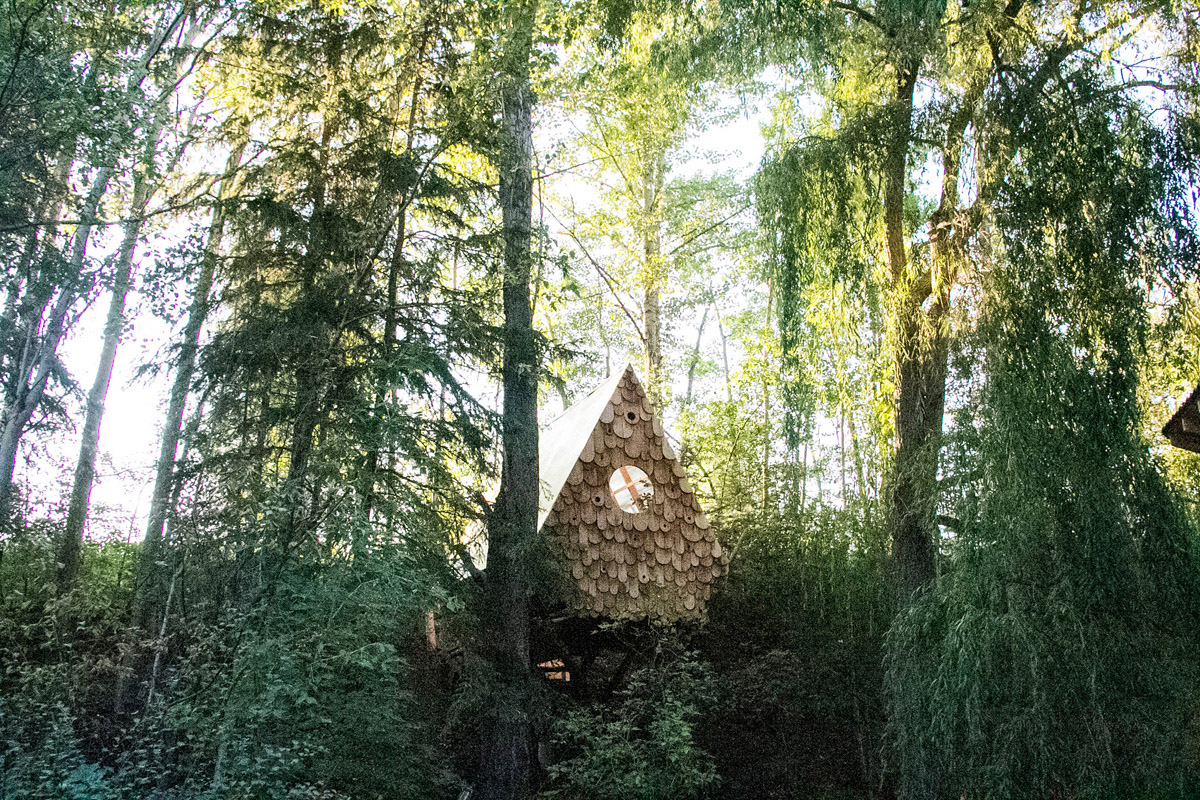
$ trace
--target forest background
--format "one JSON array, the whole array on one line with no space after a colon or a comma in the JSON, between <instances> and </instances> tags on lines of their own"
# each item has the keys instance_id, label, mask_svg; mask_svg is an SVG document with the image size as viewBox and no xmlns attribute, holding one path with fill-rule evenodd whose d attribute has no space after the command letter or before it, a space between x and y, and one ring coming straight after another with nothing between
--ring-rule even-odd
<instances>
[{"instance_id":1,"label":"forest background","mask_svg":"<svg viewBox=\"0 0 1200 800\"><path fill-rule=\"evenodd\" d=\"M524 0L383 2L4 0L0 21L0 401L0 798L762 797L1079 798L1200 796L1200 497L1195 456L1166 448L1158 429L1200 376L1200 243L1197 239L1200 23L1196 6L1171 0L823 1ZM631 360L678 436L678 451L731 559L703 625L610 630L633 654L628 668L587 694L565 692L532 668L528 639L546 569L535 538L537 425ZM135 538L122 511L91 499L122 433L103 416L129 387L112 377L122 362L166 385L155 472L125 483L150 498ZM761 164L733 170L713 134L736 118L764 120ZM474 563L464 533L482 521L489 537L487 565ZM90 337L100 344L96 366L65 355Z\"/></svg>"}]
</instances>

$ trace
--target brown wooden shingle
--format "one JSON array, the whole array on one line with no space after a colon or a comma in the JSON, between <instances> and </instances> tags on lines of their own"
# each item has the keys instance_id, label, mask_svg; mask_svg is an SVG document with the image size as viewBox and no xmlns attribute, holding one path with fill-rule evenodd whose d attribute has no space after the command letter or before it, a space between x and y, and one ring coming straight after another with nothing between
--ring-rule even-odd
<instances>
[{"instance_id":1,"label":"brown wooden shingle","mask_svg":"<svg viewBox=\"0 0 1200 800\"><path fill-rule=\"evenodd\" d=\"M728 559L691 489L684 470L665 439L662 426L631 367L626 369L562 415L543 432L541 525L552 556L573 579L563 602L576 613L619 620L648 619L663 623L702 617L715 580L724 574ZM643 510L637 513L621 509L609 488L610 477L622 467L637 467L649 478L653 491ZM626 485L629 498L639 491Z\"/></svg>"}]
</instances>

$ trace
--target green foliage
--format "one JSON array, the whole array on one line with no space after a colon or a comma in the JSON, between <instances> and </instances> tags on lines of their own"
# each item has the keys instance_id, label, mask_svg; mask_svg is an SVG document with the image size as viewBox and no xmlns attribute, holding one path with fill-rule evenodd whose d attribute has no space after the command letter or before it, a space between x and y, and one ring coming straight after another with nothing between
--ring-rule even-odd
<instances>
[{"instance_id":1,"label":"green foliage","mask_svg":"<svg viewBox=\"0 0 1200 800\"><path fill-rule=\"evenodd\" d=\"M950 470L962 485L950 504L957 520L950 567L939 583L898 616L888 637L890 720L897 769L907 794L1007 798L1070 794L1079 797L1184 797L1195 791L1198 769L1185 737L1197 676L1195 620L1200 602L1195 533L1145 448L1136 393L1145 323L1144 259L1165 242L1186 242L1194 226L1174 192L1172 152L1136 108L1102 105L1090 76L1081 73L1061 88L1052 109L1035 110L1014 143L1020 150L1021 182L1007 185L999 195L997 216L1008 258L988 279L988 300L975 337L986 370L966 383L969 398L958 417ZM1082 159L1081 142L1104 147L1104 163ZM1176 269L1195 270L1195 262L1179 261ZM1064 106L1079 116L1064 120Z\"/></svg>"},{"instance_id":2,"label":"green foliage","mask_svg":"<svg viewBox=\"0 0 1200 800\"><path fill-rule=\"evenodd\" d=\"M688 136L716 118L712 96L691 56L692 40L716 21L711 9L580 3L558 10L559 21L570 29L562 66L548 75L546 88L571 124L546 126L559 136L552 155L566 174L550 183L554 194L565 194L560 211L548 207L574 246L569 254L596 289L543 323L554 335L606 365L600 371L612 371L621 360L639 363L651 394L665 405L671 396L669 377L687 368L672 365L683 351L680 320L720 301L720 290L713 280L723 257L731 257L746 240L737 220L749 204L740 184L729 175L694 170L697 159L710 157L685 147ZM591 200L573 188L582 179L596 194ZM551 365L561 378L569 378L572 367L562 362Z\"/></svg>"},{"instance_id":3,"label":"green foliage","mask_svg":"<svg viewBox=\"0 0 1200 800\"><path fill-rule=\"evenodd\" d=\"M112 544L88 553L76 592L60 603L45 583L57 524L0 540L0 600L19 610L21 623L3 627L0 646L29 664L27 673L6 675L3 696L28 724L4 736L6 750L22 754L9 771L17 797L59 783L80 795L280 798L325 793L341 798L418 797L449 793L453 782L434 748L437 721L422 717L410 688L408 654L425 655L418 632L427 613L459 605L445 545L473 509L463 501L463 472L483 469L489 417L461 387L456 370L490 358L489 306L472 285L494 252L481 202L484 188L463 150L472 129L453 114L450 84L460 77L449 40L470 9L248 4L235 25L210 42L221 56L205 63L206 109L225 112L227 122L213 133L232 147L246 137L244 166L229 181L226 248L208 241L204 257L219 258L216 331L206 339L197 384L205 398L189 430L161 560L138 579L152 582L146 629L125 631L138 550Z\"/></svg>"},{"instance_id":4,"label":"green foliage","mask_svg":"<svg viewBox=\"0 0 1200 800\"><path fill-rule=\"evenodd\" d=\"M504 76L514 75L506 29L525 5L428 1L383 4L278 0L225 4L200 55L170 36L141 75L150 38L184 9L171 3L10 0L0 12L0 429L45 354L50 386L27 421L37 447L70 420L78 397L49 317L61 298L65 328L110 280L103 254L116 225L96 225L91 254L71 262L72 236L93 180L113 170L99 222L119 220L134 150L182 141L181 127L145 143L159 92L174 92L175 64L197 54L194 127L205 153L180 169L170 202L143 230L164 262L145 275L154 311L170 318L173 287L201 257L219 266L166 533L146 574L133 574L141 551L93 523L77 586L55 594L55 514L0 525L0 798L270 800L455 796L477 772L479 728L505 718L548 731L549 796L562 798L1185 797L1197 791L1200 582L1194 457L1151 453L1165 402L1194 387L1200 315L1194 12L1172 3L719 2L573 2L544 9L531 60L539 107L534 302L549 354L578 350L578 362L546 359L565 403L650 341L646 313L657 314L668 425L732 561L685 653L671 639L612 696L573 706L518 665L487 664L486 584L466 577L453 545L486 509L466 488L488 482L495 426L483 377L496 372L501 257L495 171ZM950 390L927 381L923 495L939 577L911 603L895 598L884 480L896 441L897 366L934 377L949 351ZM716 121L718 76L749 97L761 88L749 75L769 63L775 97L766 158L753 184L697 167L696 138ZM220 181L225 239L165 246L183 216L196 224ZM555 582L537 547L521 548L516 567L536 585ZM245 154L227 181L207 172L223 149ZM547 152L543 136L554 118L573 128ZM758 231L742 224L752 188ZM181 23L216 11L190 3ZM427 646L432 617L442 650ZM146 584L147 609L129 612Z\"/></svg>"},{"instance_id":5,"label":"green foliage","mask_svg":"<svg viewBox=\"0 0 1200 800\"><path fill-rule=\"evenodd\" d=\"M714 684L710 669L692 653L675 652L669 647L658 651L655 665L635 671L618 694L612 708L578 708L568 711L555 722L552 739L565 755L549 769L553 787L545 796L601 800L665 800L707 797L716 786L718 780L711 757L697 744L695 730L702 711L714 702Z\"/></svg>"},{"instance_id":6,"label":"green foliage","mask_svg":"<svg viewBox=\"0 0 1200 800\"><path fill-rule=\"evenodd\" d=\"M878 755L884 724L882 645L893 607L885 545L886 532L868 504L842 511L813 505L805 515L759 518L747 515L726 522L726 536L737 548L724 590L715 597L700 647L718 675L718 702L705 716L701 738L715 759L729 797L783 797L810 798L867 796L879 783L882 769Z\"/></svg>"},{"instance_id":7,"label":"green foliage","mask_svg":"<svg viewBox=\"0 0 1200 800\"><path fill-rule=\"evenodd\" d=\"M407 668L401 656L417 628L419 588L408 579L404 566L384 556L365 558L352 569L345 565L295 572L284 579L271 603L259 613L235 622L232 630L214 630L196 655L217 660L181 673L174 701L163 708L164 723L176 728L204 752L217 771L212 780L229 796L282 797L302 786L327 786L345 797L430 796L442 783L437 757L427 748L427 735L407 686Z\"/></svg>"},{"instance_id":8,"label":"green foliage","mask_svg":"<svg viewBox=\"0 0 1200 800\"><path fill-rule=\"evenodd\" d=\"M75 718L65 707L25 702L13 702L6 696L0 699L0 745L4 748L0 756L0 790L5 796L22 797L31 800L107 800L118 797L109 785L106 769L86 759L74 730ZM10 721L23 718L27 722L14 726Z\"/></svg>"},{"instance_id":9,"label":"green foliage","mask_svg":"<svg viewBox=\"0 0 1200 800\"><path fill-rule=\"evenodd\" d=\"M87 302L112 278L111 264L87 255L78 220L105 216L99 203L110 185L120 184L120 168L137 159L138 139L157 94L173 88L175 63L184 48L162 41L154 48L158 59L144 57L160 15L174 18L175 10L141 2L94 3L87 0L19 2L9 3L0 19L0 288L5 295L0 332L0 374L6 449L29 433L45 435L69 426L76 382L57 358L57 348ZM13 467L9 458L0 471L0 493L7 499Z\"/></svg>"},{"instance_id":10,"label":"green foliage","mask_svg":"<svg viewBox=\"0 0 1200 800\"><path fill-rule=\"evenodd\" d=\"M481 211L483 185L448 153L470 145L471 133L447 106L447 84L461 77L448 42L469 8L448 15L416 7L294 7L278 13L252 5L241 31L223 41L224 60L211 74L230 115L229 136L246 136L246 119L253 119L246 167L230 205L231 254L224 264L220 302L231 312L202 353L200 367L210 406L195 441L200 456L196 491L218 510L203 523L217 526L241 547L292 542L302 556L322 556L377 544L372 522L384 522L384 538L411 534L430 554L475 508L463 497L462 471L482 471L490 417L462 387L456 371L492 357L491 307L475 282L496 252Z\"/></svg>"},{"instance_id":11,"label":"green foliage","mask_svg":"<svg viewBox=\"0 0 1200 800\"><path fill-rule=\"evenodd\" d=\"M45 529L33 525L9 535L3 546L0 568L0 795L41 800L65 798L104 800L120 798L121 776L99 759L93 735L103 732L106 690L114 675L113 655L119 636L119 610L128 597L131 553L126 545L90 546L85 556L87 569L74 593L58 598L53 595L54 541Z\"/></svg>"},{"instance_id":12,"label":"green foliage","mask_svg":"<svg viewBox=\"0 0 1200 800\"><path fill-rule=\"evenodd\" d=\"M426 797L448 792L452 781L410 690L407 661L432 598L454 603L411 559L397 553L361 551L354 560L283 569L269 596L253 606L213 604L210 596L223 565L192 557L176 579L175 603L169 611L165 640L130 641L120 624L129 591L108 576L128 573L131 554L118 545L89 549L76 593L58 602L7 581L0 637L0 785L9 797L125 799L166 791L203 799L288 798L319 789L341 798ZM114 704L131 676L139 678L137 689L153 687L131 716L114 711ZM29 542L17 570L49 569L53 542Z\"/></svg>"},{"instance_id":13,"label":"green foliage","mask_svg":"<svg viewBox=\"0 0 1200 800\"><path fill-rule=\"evenodd\" d=\"M754 189L762 233L766 241L765 277L774 288L782 357L783 393L788 418L785 431L793 448L809 437L818 414L855 413L855 406L864 405L871 432L885 433L872 418L875 413L872 403L863 404L882 377L884 361L879 346L882 336L882 290L877 273L880 213L862 169L867 158L862 146L845 136L828 138L813 136L800 143L783 145L770 155L755 179ZM821 394L835 391L841 395L836 402L821 402ZM875 379L870 383L852 386L849 380ZM863 340L875 345L864 352Z\"/></svg>"}]
</instances>

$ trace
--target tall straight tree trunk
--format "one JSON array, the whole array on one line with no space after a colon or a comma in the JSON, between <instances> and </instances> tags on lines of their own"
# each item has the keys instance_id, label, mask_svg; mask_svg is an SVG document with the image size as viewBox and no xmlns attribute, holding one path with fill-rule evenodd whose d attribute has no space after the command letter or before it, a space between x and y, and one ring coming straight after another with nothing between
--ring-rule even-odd
<instances>
[{"instance_id":1,"label":"tall straight tree trunk","mask_svg":"<svg viewBox=\"0 0 1200 800\"><path fill-rule=\"evenodd\" d=\"M687 382L682 411L685 411L690 408L693 392L695 372L699 362L699 353L702 342L704 330L711 305L706 303L704 307L698 328L696 342L688 361Z\"/></svg>"},{"instance_id":2,"label":"tall straight tree trunk","mask_svg":"<svg viewBox=\"0 0 1200 800\"><path fill-rule=\"evenodd\" d=\"M160 145L159 140L171 114L168 102L173 93L173 86L157 98L150 127L145 132L144 149L134 179L132 194L122 240L117 257L117 264L104 331L101 355L87 401L80 450L74 474L66 522L58 552L58 591L69 589L77 576L84 529L89 511L101 426L115 362L125 322L125 304L133 280L136 246L144 221L146 209L158 186L155 179L156 159ZM190 46L202 28L194 23L181 37L179 50ZM181 145L172 164L182 157L185 145ZM177 70L177 77L183 77L181 64Z\"/></svg>"},{"instance_id":3,"label":"tall straight tree trunk","mask_svg":"<svg viewBox=\"0 0 1200 800\"><path fill-rule=\"evenodd\" d=\"M536 535L539 498L538 432L536 415L538 360L530 294L533 177L532 106L529 67L538 0L521 0L508 5L508 31L504 49L501 138L497 162L504 242L503 458L501 487L489 525L489 551L486 581L488 600L484 613L490 658L500 683L491 720L484 735L478 793L480 800L513 800L530 796L535 757L531 722L532 676L530 665L530 567L527 562Z\"/></svg>"},{"instance_id":4,"label":"tall straight tree trunk","mask_svg":"<svg viewBox=\"0 0 1200 800\"><path fill-rule=\"evenodd\" d=\"M661 255L661 204L660 200L665 168L665 152L651 150L643 166L643 246L644 268L643 326L645 338L647 373L647 387L652 398L657 403L661 403L663 395L663 361L661 340L660 287L665 283L666 277Z\"/></svg>"},{"instance_id":5,"label":"tall straight tree trunk","mask_svg":"<svg viewBox=\"0 0 1200 800\"><path fill-rule=\"evenodd\" d=\"M218 190L218 203L214 209L182 339L163 429L148 522L139 559L138 585L134 611L134 624L144 628L150 617L151 599L158 586L157 565L161 558L163 536L173 491L175 467L187 398L195 371L200 335L209 311L209 301L225 225L225 211L220 202L226 198L235 180L246 142L240 139L227 158L224 175Z\"/></svg>"},{"instance_id":6,"label":"tall straight tree trunk","mask_svg":"<svg viewBox=\"0 0 1200 800\"><path fill-rule=\"evenodd\" d=\"M130 209L130 220L126 222L122 243L118 252L117 267L104 329L102 348L95 376L87 400L81 444L74 475L65 527L58 550L58 587L60 592L70 588L78 573L83 531L88 513L95 472L95 466L102 419L118 348L125 322L125 304L132 281L135 249L142 223L142 217L153 189L151 183L143 173L136 178Z\"/></svg>"},{"instance_id":7,"label":"tall straight tree trunk","mask_svg":"<svg viewBox=\"0 0 1200 800\"><path fill-rule=\"evenodd\" d=\"M76 228L69 261L68 282L60 288L46 323L45 331L35 344L27 348L26 355L18 369L16 388L0 417L0 519L9 519L15 461L19 443L33 414L40 404L51 374L61 368L56 353L65 331L66 319L81 294L81 273L91 232L98 219L98 210L114 168L113 163L99 167L93 178L93 183L80 211L80 221ZM127 97L132 108L134 92L138 92L149 73L153 61L162 51L166 42L193 12L190 1L166 10L130 77ZM86 80L93 85L98 79L98 66L93 66ZM94 65L103 64L103 58L92 58Z\"/></svg>"}]
</instances>

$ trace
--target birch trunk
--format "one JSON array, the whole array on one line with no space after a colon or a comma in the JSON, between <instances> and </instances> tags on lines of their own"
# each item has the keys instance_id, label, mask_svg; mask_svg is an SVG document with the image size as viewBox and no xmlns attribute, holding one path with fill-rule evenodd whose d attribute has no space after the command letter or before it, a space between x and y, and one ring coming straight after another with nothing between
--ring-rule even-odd
<instances>
[{"instance_id":1,"label":"birch trunk","mask_svg":"<svg viewBox=\"0 0 1200 800\"><path fill-rule=\"evenodd\" d=\"M118 254L117 267L104 329L102 348L96 373L88 396L80 450L75 471L65 527L58 551L58 589L63 591L72 585L78 573L83 533L89 509L91 491L94 485L95 467L101 424L118 348L125 321L126 300L132 282L135 251L145 209L153 189L150 181L140 174L135 180L129 220L125 225L123 240Z\"/></svg>"},{"instance_id":2,"label":"birch trunk","mask_svg":"<svg viewBox=\"0 0 1200 800\"><path fill-rule=\"evenodd\" d=\"M64 335L67 317L79 298L82 288L82 270L91 233L98 220L99 207L115 165L110 163L100 167L93 177L93 183L80 211L80 221L75 230L68 265L69 282L59 288L42 335L36 338L31 326L29 342L17 371L16 387L0 418L0 519L10 519L13 478L18 447L29 421L41 402L51 374L63 369L57 358L57 349ZM166 11L132 73L128 91L130 102L149 74L151 65L166 43L193 12L190 2ZM98 78L93 68L87 80L94 83Z\"/></svg>"},{"instance_id":3,"label":"birch trunk","mask_svg":"<svg viewBox=\"0 0 1200 800\"><path fill-rule=\"evenodd\" d=\"M661 340L660 289L666 277L661 255L661 206L660 199L665 168L665 152L659 152L648 158L643 166L643 246L644 268L643 326L645 339L647 368L647 389L653 401L660 406L663 398L663 361Z\"/></svg>"},{"instance_id":4,"label":"birch trunk","mask_svg":"<svg viewBox=\"0 0 1200 800\"><path fill-rule=\"evenodd\" d=\"M207 235L206 243L184 330L166 415L164 421L148 522L139 559L138 586L134 612L134 623L143 628L147 622L151 596L157 586L158 565L174 484L175 468L186 403L195 371L200 335L208 315L209 303L225 225L225 212L219 201L225 199L234 181L244 151L245 141L240 141L229 155Z\"/></svg>"},{"instance_id":5,"label":"birch trunk","mask_svg":"<svg viewBox=\"0 0 1200 800\"><path fill-rule=\"evenodd\" d=\"M134 177L133 190L117 259L117 265L104 329L102 349L96 373L87 399L84 425L65 525L58 553L58 587L61 592L72 585L78 573L84 530L89 512L101 426L118 350L126 321L125 308L135 269L135 252L149 203L158 187L155 175L161 137L171 115L169 101L174 91L174 84L156 99L151 123L145 134L144 149ZM181 36L178 49L189 48L200 31L200 24L193 24ZM181 158L186 144L180 144L168 170ZM182 77L182 63L176 68L176 78Z\"/></svg>"},{"instance_id":6,"label":"birch trunk","mask_svg":"<svg viewBox=\"0 0 1200 800\"><path fill-rule=\"evenodd\" d=\"M20 365L13 398L3 414L3 427L0 431L0 516L9 517L16 457L20 441L33 414L40 404L51 374L61 368L57 356L57 349L65 332L66 319L79 297L82 269L91 232L98 218L98 210L113 170L111 166L98 169L82 210L80 224L76 227L69 263L69 274L75 277L73 282L60 288L47 322L44 334L35 345L31 342Z\"/></svg>"}]
</instances>

